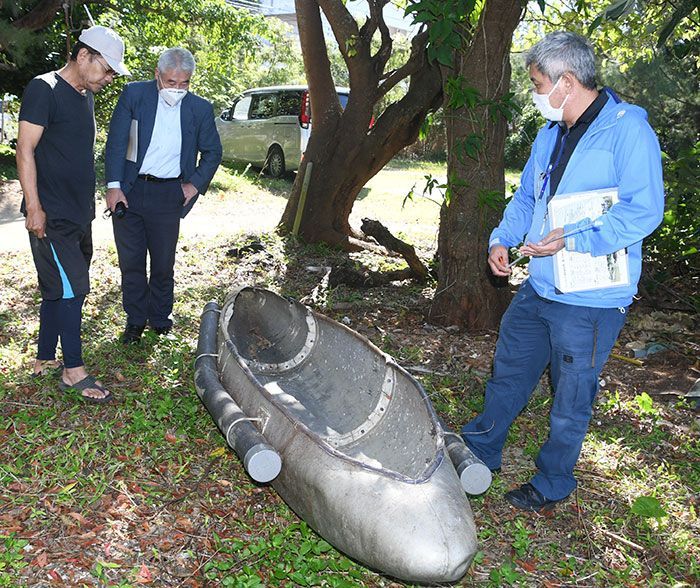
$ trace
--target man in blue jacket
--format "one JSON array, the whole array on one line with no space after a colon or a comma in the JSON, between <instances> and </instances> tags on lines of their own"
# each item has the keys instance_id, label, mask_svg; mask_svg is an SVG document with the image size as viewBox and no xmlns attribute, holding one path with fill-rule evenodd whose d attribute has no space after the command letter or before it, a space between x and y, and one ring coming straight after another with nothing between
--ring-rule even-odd
<instances>
[{"instance_id":1,"label":"man in blue jacket","mask_svg":"<svg viewBox=\"0 0 700 588\"><path fill-rule=\"evenodd\" d=\"M195 62L191 52L181 48L171 48L163 52L159 58L154 80L126 84L114 111L106 144L105 171L107 183L107 204L113 215L113 226L122 277L122 297L128 323L121 339L124 344L137 343L147 323L158 334L167 334L173 325L171 315L174 299L174 264L180 221L189 211L200 194L204 194L221 160L222 150L211 103L187 91L195 68ZM146 253L150 256L150 277L146 273Z\"/></svg>"},{"instance_id":2,"label":"man in blue jacket","mask_svg":"<svg viewBox=\"0 0 700 588\"><path fill-rule=\"evenodd\" d=\"M502 221L490 237L488 262L495 276L510 275L508 248L524 243L519 252L530 257L529 274L502 319L491 378L487 384L483 412L461 429L466 443L494 472L500 469L503 448L510 425L528 401L545 368L549 365L555 393L550 416L550 433L536 460L537 472L529 482L507 493L505 499L517 508L532 511L548 510L571 494L577 485L573 473L589 423L600 373L624 323L641 271L642 240L660 224L664 207L661 156L658 142L643 109L620 101L610 89L596 90L594 53L586 39L567 31L548 34L528 52L526 62L534 88L533 101L548 122L536 137L518 189L506 208ZM626 252L626 276L615 284L601 287L560 288L554 255L561 251L612 257ZM576 193L593 193L598 190L616 190L618 199L604 214L588 216L559 227L550 222L548 208L553 198Z\"/></svg>"}]
</instances>

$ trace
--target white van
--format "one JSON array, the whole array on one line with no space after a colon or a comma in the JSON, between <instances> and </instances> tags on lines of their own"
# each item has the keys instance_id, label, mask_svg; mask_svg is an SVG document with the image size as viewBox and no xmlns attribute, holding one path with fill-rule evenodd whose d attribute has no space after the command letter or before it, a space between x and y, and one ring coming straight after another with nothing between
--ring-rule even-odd
<instances>
[{"instance_id":1,"label":"white van","mask_svg":"<svg viewBox=\"0 0 700 588\"><path fill-rule=\"evenodd\" d=\"M239 96L230 107L222 112L216 123L221 138L224 159L246 162L261 167L273 177L279 177L289 170L297 170L311 131L311 110L307 86L276 86L250 89ZM346 106L349 94L349 88L336 88L342 108Z\"/></svg>"}]
</instances>

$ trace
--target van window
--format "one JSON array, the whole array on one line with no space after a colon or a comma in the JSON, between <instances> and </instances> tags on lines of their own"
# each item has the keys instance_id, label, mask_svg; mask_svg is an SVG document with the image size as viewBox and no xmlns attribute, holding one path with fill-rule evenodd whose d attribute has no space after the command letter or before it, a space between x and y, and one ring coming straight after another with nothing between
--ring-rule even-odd
<instances>
[{"instance_id":1,"label":"van window","mask_svg":"<svg viewBox=\"0 0 700 588\"><path fill-rule=\"evenodd\" d=\"M278 97L277 112L277 116L288 115L298 116L300 114L301 104L301 92L295 92L281 92Z\"/></svg>"},{"instance_id":2,"label":"van window","mask_svg":"<svg viewBox=\"0 0 700 588\"><path fill-rule=\"evenodd\" d=\"M277 95L272 93L266 93L264 94L256 94L252 96L252 103L250 111L250 119L266 119L275 115Z\"/></svg>"},{"instance_id":3,"label":"van window","mask_svg":"<svg viewBox=\"0 0 700 588\"><path fill-rule=\"evenodd\" d=\"M247 96L242 98L234 104L231 120L248 120L248 112L250 107L251 101L251 96Z\"/></svg>"}]
</instances>

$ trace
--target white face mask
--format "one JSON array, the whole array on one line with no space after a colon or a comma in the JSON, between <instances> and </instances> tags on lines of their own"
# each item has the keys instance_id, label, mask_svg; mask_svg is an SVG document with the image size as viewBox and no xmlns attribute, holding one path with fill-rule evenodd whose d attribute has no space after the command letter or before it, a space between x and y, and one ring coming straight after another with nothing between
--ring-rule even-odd
<instances>
[{"instance_id":1,"label":"white face mask","mask_svg":"<svg viewBox=\"0 0 700 588\"><path fill-rule=\"evenodd\" d=\"M184 89L163 88L159 90L159 94L168 105L172 107L176 105L184 98L188 91Z\"/></svg>"},{"instance_id":2,"label":"white face mask","mask_svg":"<svg viewBox=\"0 0 700 588\"><path fill-rule=\"evenodd\" d=\"M560 77L551 89L549 93L545 94L539 94L533 90L532 93L532 99L535 106L540 112L544 118L548 120L558 122L563 120L563 116L564 106L568 99L569 95L567 94L564 100L559 108L554 108L551 104L549 98L556 88L562 78Z\"/></svg>"}]
</instances>

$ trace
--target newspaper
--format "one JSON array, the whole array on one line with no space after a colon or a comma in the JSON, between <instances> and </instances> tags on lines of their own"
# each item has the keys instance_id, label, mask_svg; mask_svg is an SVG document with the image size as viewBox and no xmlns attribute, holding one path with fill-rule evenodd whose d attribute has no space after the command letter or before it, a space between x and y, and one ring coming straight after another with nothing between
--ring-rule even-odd
<instances>
[{"instance_id":1,"label":"newspaper","mask_svg":"<svg viewBox=\"0 0 700 588\"><path fill-rule=\"evenodd\" d=\"M565 293L630 285L628 255L625 249L607 255L594 257L589 253L572 252L562 249L554 255L554 268L555 286L560 292ZM552 227L562 227L567 224L575 223L585 218L589 218L593 221L609 210L618 200L617 187L583 192L555 195L549 203L548 216ZM596 230L592 227L584 230Z\"/></svg>"}]
</instances>

